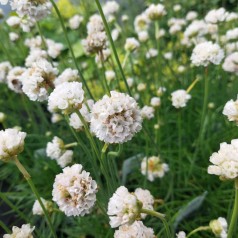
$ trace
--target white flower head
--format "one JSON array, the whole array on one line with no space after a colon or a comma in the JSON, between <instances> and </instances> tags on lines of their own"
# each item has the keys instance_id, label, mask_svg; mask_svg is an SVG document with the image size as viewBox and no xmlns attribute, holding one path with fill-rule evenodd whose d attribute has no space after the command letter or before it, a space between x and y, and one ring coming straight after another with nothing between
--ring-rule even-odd
<instances>
[{"instance_id":1,"label":"white flower head","mask_svg":"<svg viewBox=\"0 0 238 238\"><path fill-rule=\"evenodd\" d=\"M64 168L62 173L57 175L54 182L52 194L53 198L52 200L56 202L60 209L62 211L68 216L83 216L90 213L96 201L97 186L96 181L94 181L88 172L82 170L82 165L78 164L74 164L73 166Z\"/></svg>"},{"instance_id":2,"label":"white flower head","mask_svg":"<svg viewBox=\"0 0 238 238\"><path fill-rule=\"evenodd\" d=\"M54 82L55 86L56 86L62 83L66 82L70 82L79 81L79 77L78 70L75 70L70 68L66 68L55 80Z\"/></svg>"},{"instance_id":3,"label":"white flower head","mask_svg":"<svg viewBox=\"0 0 238 238\"><path fill-rule=\"evenodd\" d=\"M235 121L238 125L238 99L235 101L231 100L226 103L223 110L223 114L228 117L229 122L230 121Z\"/></svg>"},{"instance_id":4,"label":"white flower head","mask_svg":"<svg viewBox=\"0 0 238 238\"><path fill-rule=\"evenodd\" d=\"M73 17L69 19L69 27L73 30L74 30L78 29L83 20L83 17L79 15L74 15Z\"/></svg>"},{"instance_id":5,"label":"white flower head","mask_svg":"<svg viewBox=\"0 0 238 238\"><path fill-rule=\"evenodd\" d=\"M93 105L92 112L91 125L90 129L100 140L106 143L123 143L131 140L135 133L139 132L142 128L142 118L137 103L135 99L123 93L119 93L115 91L111 91L111 95L110 97L106 95L100 100Z\"/></svg>"},{"instance_id":6,"label":"white flower head","mask_svg":"<svg viewBox=\"0 0 238 238\"><path fill-rule=\"evenodd\" d=\"M146 157L142 160L141 167L141 172L142 174L147 176L147 179L150 181L154 181L155 178L162 178L165 174L165 173L169 171L169 167L168 164L162 162L160 158L156 156L151 156L153 157Z\"/></svg>"},{"instance_id":7,"label":"white flower head","mask_svg":"<svg viewBox=\"0 0 238 238\"><path fill-rule=\"evenodd\" d=\"M178 108L185 107L188 101L189 100L191 99L191 95L186 92L186 90L180 89L175 91L171 94L172 98L172 105L176 108Z\"/></svg>"},{"instance_id":8,"label":"white flower head","mask_svg":"<svg viewBox=\"0 0 238 238\"><path fill-rule=\"evenodd\" d=\"M8 87L12 90L17 93L22 93L22 79L21 77L23 73L24 73L26 69L22 67L16 66L18 67L13 67L9 72L7 76L7 81Z\"/></svg>"},{"instance_id":9,"label":"white flower head","mask_svg":"<svg viewBox=\"0 0 238 238\"><path fill-rule=\"evenodd\" d=\"M32 211L33 215L44 215L43 209L42 208L38 200L36 200L33 205ZM52 202L50 201L48 201L42 198L40 198L44 206L49 213L52 212L53 206Z\"/></svg>"},{"instance_id":10,"label":"white flower head","mask_svg":"<svg viewBox=\"0 0 238 238\"><path fill-rule=\"evenodd\" d=\"M26 134L25 132L21 132L16 129L6 129L5 131L1 130L0 133L0 160L7 161L11 159L15 156L22 152L24 148L24 140L26 136Z\"/></svg>"},{"instance_id":11,"label":"white flower head","mask_svg":"<svg viewBox=\"0 0 238 238\"><path fill-rule=\"evenodd\" d=\"M3 62L1 62L0 65L0 83L5 83L7 79L7 76L9 72L12 67L10 63L11 62L5 61Z\"/></svg>"},{"instance_id":12,"label":"white flower head","mask_svg":"<svg viewBox=\"0 0 238 238\"><path fill-rule=\"evenodd\" d=\"M159 107L161 105L161 101L159 97L152 97L150 102L151 106L155 107Z\"/></svg>"},{"instance_id":13,"label":"white flower head","mask_svg":"<svg viewBox=\"0 0 238 238\"><path fill-rule=\"evenodd\" d=\"M152 4L146 9L145 13L148 17L149 19L153 21L156 20L160 19L162 16L166 15L167 12L166 11L164 5L160 4L154 5L156 4Z\"/></svg>"},{"instance_id":14,"label":"white flower head","mask_svg":"<svg viewBox=\"0 0 238 238\"><path fill-rule=\"evenodd\" d=\"M19 39L19 35L18 34L14 32L10 32L9 35L10 40L13 42L17 41Z\"/></svg>"},{"instance_id":15,"label":"white flower head","mask_svg":"<svg viewBox=\"0 0 238 238\"><path fill-rule=\"evenodd\" d=\"M32 229L30 224L23 224L21 227L21 228L14 226L12 228L12 234L7 234L3 235L3 238L33 238L32 232L34 231L35 227L32 227Z\"/></svg>"},{"instance_id":16,"label":"white flower head","mask_svg":"<svg viewBox=\"0 0 238 238\"><path fill-rule=\"evenodd\" d=\"M153 107L148 106L144 106L141 110L141 112L142 118L146 119L150 119L149 120L153 118L154 118L154 114L155 110Z\"/></svg>"},{"instance_id":17,"label":"white flower head","mask_svg":"<svg viewBox=\"0 0 238 238\"><path fill-rule=\"evenodd\" d=\"M138 201L137 197L129 192L127 188L123 186L120 186L113 195L110 199L108 205L108 209L107 213L109 216L110 222L110 226L113 228L123 225L127 224L130 225L136 220L136 218L140 217L141 204Z\"/></svg>"},{"instance_id":18,"label":"white flower head","mask_svg":"<svg viewBox=\"0 0 238 238\"><path fill-rule=\"evenodd\" d=\"M237 76L238 74L238 52L235 52L231 54L226 57L224 62L222 66L222 67L225 71L235 73Z\"/></svg>"},{"instance_id":19,"label":"white flower head","mask_svg":"<svg viewBox=\"0 0 238 238\"><path fill-rule=\"evenodd\" d=\"M84 97L84 92L82 88L82 83L76 82L65 82L63 83L58 85L49 96L48 105L48 110L51 112L63 111L61 113L68 114L82 107L82 105Z\"/></svg>"},{"instance_id":20,"label":"white flower head","mask_svg":"<svg viewBox=\"0 0 238 238\"><path fill-rule=\"evenodd\" d=\"M177 236L175 237L180 238L186 238L186 233L183 231L181 231L175 235Z\"/></svg>"},{"instance_id":21,"label":"white flower head","mask_svg":"<svg viewBox=\"0 0 238 238\"><path fill-rule=\"evenodd\" d=\"M222 217L219 217L218 219L210 221L209 225L216 237L223 238L227 238L227 229L228 225L226 219Z\"/></svg>"},{"instance_id":22,"label":"white flower head","mask_svg":"<svg viewBox=\"0 0 238 238\"><path fill-rule=\"evenodd\" d=\"M114 71L112 70L108 70L105 72L105 76L106 78L109 82L113 80L114 78L115 80L116 75Z\"/></svg>"},{"instance_id":23,"label":"white flower head","mask_svg":"<svg viewBox=\"0 0 238 238\"><path fill-rule=\"evenodd\" d=\"M219 65L224 57L224 52L220 47L219 45L210 41L208 42L204 42L197 45L195 47L193 50L191 58L192 63L196 66L207 66L211 63L217 65Z\"/></svg>"},{"instance_id":24,"label":"white flower head","mask_svg":"<svg viewBox=\"0 0 238 238\"><path fill-rule=\"evenodd\" d=\"M129 37L131 38L127 38L126 41L125 46L124 46L126 51L132 52L139 48L140 44L134 37Z\"/></svg>"},{"instance_id":25,"label":"white flower head","mask_svg":"<svg viewBox=\"0 0 238 238\"><path fill-rule=\"evenodd\" d=\"M105 15L105 16L109 17L107 16L113 15L119 11L119 4L115 1L108 1L108 3L107 1L103 7L103 11Z\"/></svg>"},{"instance_id":26,"label":"white flower head","mask_svg":"<svg viewBox=\"0 0 238 238\"><path fill-rule=\"evenodd\" d=\"M114 234L114 238L155 238L153 229L147 227L140 221L136 221L131 225L124 225L120 226L118 230L116 230Z\"/></svg>"},{"instance_id":27,"label":"white flower head","mask_svg":"<svg viewBox=\"0 0 238 238\"><path fill-rule=\"evenodd\" d=\"M206 17L205 15L205 20L207 23L216 24L220 22L224 22L229 13L223 8L218 8L220 9L213 9L207 13Z\"/></svg>"},{"instance_id":28,"label":"white flower head","mask_svg":"<svg viewBox=\"0 0 238 238\"><path fill-rule=\"evenodd\" d=\"M211 174L217 175L219 176L221 180L234 179L238 177L238 139L235 139L231 141L231 144L223 143L220 144L220 148L218 152L213 153L210 157L210 161L213 165L208 166L208 173Z\"/></svg>"}]
</instances>

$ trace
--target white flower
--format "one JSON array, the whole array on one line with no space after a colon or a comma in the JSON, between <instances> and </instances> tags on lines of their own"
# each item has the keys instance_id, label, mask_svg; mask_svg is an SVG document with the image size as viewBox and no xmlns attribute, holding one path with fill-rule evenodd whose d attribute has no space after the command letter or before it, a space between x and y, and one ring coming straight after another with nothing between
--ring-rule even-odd
<instances>
[{"instance_id":1,"label":"white flower","mask_svg":"<svg viewBox=\"0 0 238 238\"><path fill-rule=\"evenodd\" d=\"M119 4L115 1L108 1L108 3L107 1L103 7L103 11L106 17L107 16L113 15L118 12L119 8Z\"/></svg>"},{"instance_id":2,"label":"white flower","mask_svg":"<svg viewBox=\"0 0 238 238\"><path fill-rule=\"evenodd\" d=\"M209 42L204 42L197 45L196 46L193 50L191 58L192 63L197 66L208 66L210 62L216 65L219 65L222 60L224 57L224 52L217 43L213 44L210 40Z\"/></svg>"},{"instance_id":3,"label":"white flower","mask_svg":"<svg viewBox=\"0 0 238 238\"><path fill-rule=\"evenodd\" d=\"M23 151L24 147L24 140L26 136L26 133L24 132L20 132L16 129L6 129L5 131L1 130L0 133L0 160L7 161L11 159L13 157L17 155Z\"/></svg>"},{"instance_id":4,"label":"white flower","mask_svg":"<svg viewBox=\"0 0 238 238\"><path fill-rule=\"evenodd\" d=\"M96 181L92 180L90 173L86 172L87 171L82 170L82 165L78 164L74 165L63 169L63 173L57 175L54 182L52 194L53 198L52 200L56 202L60 209L62 211L68 216L83 216L86 214L90 213L96 201L97 186Z\"/></svg>"},{"instance_id":5,"label":"white flower","mask_svg":"<svg viewBox=\"0 0 238 238\"><path fill-rule=\"evenodd\" d=\"M159 97L152 97L150 103L153 107L159 107L161 103L161 101Z\"/></svg>"},{"instance_id":6,"label":"white flower","mask_svg":"<svg viewBox=\"0 0 238 238\"><path fill-rule=\"evenodd\" d=\"M58 71L57 69L52 67L52 66L47 60L43 59L32 64L32 67L27 69L21 76L22 81L23 85L22 89L25 94L33 101L43 101L48 99L48 90L51 86L53 89L53 82L55 78Z\"/></svg>"},{"instance_id":7,"label":"white flower","mask_svg":"<svg viewBox=\"0 0 238 238\"><path fill-rule=\"evenodd\" d=\"M166 15L167 12L166 11L164 5L160 4L154 5L156 4L151 4L146 10L145 12L149 19L152 20L157 20L161 18L162 16Z\"/></svg>"},{"instance_id":8,"label":"white flower","mask_svg":"<svg viewBox=\"0 0 238 238\"><path fill-rule=\"evenodd\" d=\"M142 31L146 31L148 29L150 21L148 17L144 12L143 14L136 16L135 21L134 19L134 23L135 31L138 33Z\"/></svg>"},{"instance_id":9,"label":"white flower","mask_svg":"<svg viewBox=\"0 0 238 238\"><path fill-rule=\"evenodd\" d=\"M42 50L39 48L31 48L30 51L29 55L26 57L25 62L25 66L28 67L32 67L34 63L35 63L42 60L47 59L47 52L43 50Z\"/></svg>"},{"instance_id":10,"label":"white flower","mask_svg":"<svg viewBox=\"0 0 238 238\"><path fill-rule=\"evenodd\" d=\"M151 156L153 157L146 157L142 160L141 167L141 173L144 175L146 175L148 180L150 181L154 181L154 179L158 177L161 178L164 176L165 172L168 172L169 170L169 166L166 164L161 162L160 158L155 156Z\"/></svg>"},{"instance_id":11,"label":"white flower","mask_svg":"<svg viewBox=\"0 0 238 238\"><path fill-rule=\"evenodd\" d=\"M171 60L173 56L173 53L171 52L168 52L164 53L164 58L168 60Z\"/></svg>"},{"instance_id":12,"label":"white flower","mask_svg":"<svg viewBox=\"0 0 238 238\"><path fill-rule=\"evenodd\" d=\"M73 17L69 19L69 27L73 30L78 29L83 20L83 17L79 15L74 15Z\"/></svg>"},{"instance_id":13,"label":"white flower","mask_svg":"<svg viewBox=\"0 0 238 238\"><path fill-rule=\"evenodd\" d=\"M62 113L67 114L73 112L73 111L81 108L84 97L84 92L82 88L82 83L76 82L65 82L63 83L58 85L49 96L48 105L48 109L51 113L52 112L62 111Z\"/></svg>"},{"instance_id":14,"label":"white flower","mask_svg":"<svg viewBox=\"0 0 238 238\"><path fill-rule=\"evenodd\" d=\"M126 42L124 47L126 51L132 52L136 50L138 47L139 49L140 43L133 37L129 38L128 39L127 37Z\"/></svg>"},{"instance_id":15,"label":"white flower","mask_svg":"<svg viewBox=\"0 0 238 238\"><path fill-rule=\"evenodd\" d=\"M223 110L223 114L228 117L229 122L230 121L235 121L238 125L238 99L235 101L231 100L226 103Z\"/></svg>"},{"instance_id":16,"label":"white flower","mask_svg":"<svg viewBox=\"0 0 238 238\"><path fill-rule=\"evenodd\" d=\"M220 148L218 152L213 153L210 158L210 161L213 165L208 166L208 173L218 175L222 180L229 179L234 179L238 177L238 139L231 140L231 144L223 143L220 144Z\"/></svg>"},{"instance_id":17,"label":"white flower","mask_svg":"<svg viewBox=\"0 0 238 238\"><path fill-rule=\"evenodd\" d=\"M54 41L50 39L46 39L47 51L48 55L54 59L58 57L63 49L64 47L65 46L61 43L54 42Z\"/></svg>"},{"instance_id":18,"label":"white flower","mask_svg":"<svg viewBox=\"0 0 238 238\"><path fill-rule=\"evenodd\" d=\"M43 209L42 208L38 200L36 200L33 205L32 211L33 215L44 215ZM46 211L51 212L52 212L53 205L51 201L48 201L42 198L40 198L46 210Z\"/></svg>"},{"instance_id":19,"label":"white flower","mask_svg":"<svg viewBox=\"0 0 238 238\"><path fill-rule=\"evenodd\" d=\"M66 150L64 142L59 138L55 136L52 142L48 142L47 144L46 151L47 156L51 158L52 159L56 160L59 165L63 168L67 166L68 164L72 162L73 152L72 150Z\"/></svg>"},{"instance_id":20,"label":"white flower","mask_svg":"<svg viewBox=\"0 0 238 238\"><path fill-rule=\"evenodd\" d=\"M9 35L10 40L13 42L17 41L19 39L19 35L18 34L14 32L10 32Z\"/></svg>"},{"instance_id":21,"label":"white flower","mask_svg":"<svg viewBox=\"0 0 238 238\"><path fill-rule=\"evenodd\" d=\"M173 10L176 12L180 11L181 9L182 8L180 4L177 4L173 6Z\"/></svg>"},{"instance_id":22,"label":"white flower","mask_svg":"<svg viewBox=\"0 0 238 238\"><path fill-rule=\"evenodd\" d=\"M66 68L55 80L54 82L55 86L56 86L62 83L67 82L79 81L79 78L78 71L70 68Z\"/></svg>"},{"instance_id":23,"label":"white flower","mask_svg":"<svg viewBox=\"0 0 238 238\"><path fill-rule=\"evenodd\" d=\"M91 111L94 104L94 101L90 99L91 100L87 100L87 102L83 104L81 109L79 110L81 114L86 122L90 122L91 118ZM72 113L70 116L69 121L69 125L73 127L75 130L79 130L83 127L83 123L82 122L77 114L78 113Z\"/></svg>"},{"instance_id":24,"label":"white flower","mask_svg":"<svg viewBox=\"0 0 238 238\"><path fill-rule=\"evenodd\" d=\"M172 98L172 105L176 108L178 108L185 107L188 101L189 100L191 99L191 95L186 92L186 90L180 89L175 91L171 94Z\"/></svg>"},{"instance_id":25,"label":"white flower","mask_svg":"<svg viewBox=\"0 0 238 238\"><path fill-rule=\"evenodd\" d=\"M158 54L158 50L153 48L150 48L146 53L146 58L148 59L156 57Z\"/></svg>"},{"instance_id":26,"label":"white flower","mask_svg":"<svg viewBox=\"0 0 238 238\"><path fill-rule=\"evenodd\" d=\"M210 221L209 225L216 237L225 238L227 238L227 229L228 225L226 219L222 217L219 217L218 219Z\"/></svg>"},{"instance_id":27,"label":"white flower","mask_svg":"<svg viewBox=\"0 0 238 238\"><path fill-rule=\"evenodd\" d=\"M33 227L31 228L30 224L24 224L20 227L22 228L19 228L15 226L12 227L12 234L7 234L3 235L3 238L33 238L32 232L34 231L35 227Z\"/></svg>"},{"instance_id":28,"label":"white flower","mask_svg":"<svg viewBox=\"0 0 238 238\"><path fill-rule=\"evenodd\" d=\"M238 74L238 52L235 52L231 54L226 57L224 62L222 66L223 69L228 72L233 72L237 74Z\"/></svg>"},{"instance_id":29,"label":"white flower","mask_svg":"<svg viewBox=\"0 0 238 238\"><path fill-rule=\"evenodd\" d=\"M142 201L143 206L142 207L143 209L154 210L153 206L154 202L154 198L153 197L149 191L150 190L146 190L139 188L137 188L134 193L137 198L141 203ZM142 212L141 217L144 219L146 216L147 215L143 213Z\"/></svg>"},{"instance_id":30,"label":"white flower","mask_svg":"<svg viewBox=\"0 0 238 238\"><path fill-rule=\"evenodd\" d=\"M110 199L108 205L108 209L107 213L109 216L110 222L110 226L113 228L126 224L131 225L136 219L140 214L141 205L139 204L136 196L130 193L129 192L127 188L123 186L120 186L113 195Z\"/></svg>"},{"instance_id":31,"label":"white flower","mask_svg":"<svg viewBox=\"0 0 238 238\"><path fill-rule=\"evenodd\" d=\"M164 87L159 87L158 91L157 89L157 94L158 96L162 96L164 93L165 91L166 93L166 88Z\"/></svg>"},{"instance_id":32,"label":"white flower","mask_svg":"<svg viewBox=\"0 0 238 238\"><path fill-rule=\"evenodd\" d=\"M132 78L127 78L127 82L129 87L132 87L134 83L134 79Z\"/></svg>"},{"instance_id":33,"label":"white flower","mask_svg":"<svg viewBox=\"0 0 238 238\"><path fill-rule=\"evenodd\" d=\"M116 75L114 71L112 70L107 70L105 73L106 80L107 79L110 83L111 80L115 79Z\"/></svg>"},{"instance_id":34,"label":"white flower","mask_svg":"<svg viewBox=\"0 0 238 238\"><path fill-rule=\"evenodd\" d=\"M138 38L140 42L145 42L149 39L149 35L147 31L142 31L138 32Z\"/></svg>"},{"instance_id":35,"label":"white flower","mask_svg":"<svg viewBox=\"0 0 238 238\"><path fill-rule=\"evenodd\" d=\"M7 4L9 0L0 0L0 4L2 5L6 5Z\"/></svg>"},{"instance_id":36,"label":"white flower","mask_svg":"<svg viewBox=\"0 0 238 238\"><path fill-rule=\"evenodd\" d=\"M22 79L21 77L23 73L24 73L26 69L22 67L18 67L17 65L17 67L13 67L9 72L7 76L7 81L8 87L12 90L17 93L22 93Z\"/></svg>"},{"instance_id":37,"label":"white flower","mask_svg":"<svg viewBox=\"0 0 238 238\"><path fill-rule=\"evenodd\" d=\"M14 27L15 28L20 26L21 20L19 17L15 16L10 16L6 21L6 22L10 27Z\"/></svg>"},{"instance_id":38,"label":"white flower","mask_svg":"<svg viewBox=\"0 0 238 238\"><path fill-rule=\"evenodd\" d=\"M176 233L176 237L179 238L186 238L186 233L184 231L180 231L177 235Z\"/></svg>"},{"instance_id":39,"label":"white flower","mask_svg":"<svg viewBox=\"0 0 238 238\"><path fill-rule=\"evenodd\" d=\"M220 9L214 9L208 12L206 16L205 17L205 21L209 23L214 24L225 21L227 16L228 16L228 12L223 8L218 8Z\"/></svg>"},{"instance_id":40,"label":"white flower","mask_svg":"<svg viewBox=\"0 0 238 238\"><path fill-rule=\"evenodd\" d=\"M115 41L119 38L121 31L118 29L116 28L112 30L111 34L113 41Z\"/></svg>"},{"instance_id":41,"label":"white flower","mask_svg":"<svg viewBox=\"0 0 238 238\"><path fill-rule=\"evenodd\" d=\"M155 109L152 107L148 106L144 106L141 110L142 119L143 118L150 119L154 118L154 113Z\"/></svg>"},{"instance_id":42,"label":"white flower","mask_svg":"<svg viewBox=\"0 0 238 238\"><path fill-rule=\"evenodd\" d=\"M52 123L56 123L62 120L63 119L62 115L57 113L53 113L51 117L51 121Z\"/></svg>"},{"instance_id":43,"label":"white flower","mask_svg":"<svg viewBox=\"0 0 238 238\"><path fill-rule=\"evenodd\" d=\"M141 221L136 221L131 225L124 225L119 227L119 230L116 230L114 234L114 238L155 238L153 229L149 228L145 226L144 225Z\"/></svg>"},{"instance_id":44,"label":"white flower","mask_svg":"<svg viewBox=\"0 0 238 238\"><path fill-rule=\"evenodd\" d=\"M144 91L146 88L146 84L144 83L139 83L137 86L137 90L140 91Z\"/></svg>"},{"instance_id":45,"label":"white flower","mask_svg":"<svg viewBox=\"0 0 238 238\"><path fill-rule=\"evenodd\" d=\"M193 11L189 11L186 16L186 20L189 21L191 21L197 18L198 14L197 12Z\"/></svg>"},{"instance_id":46,"label":"white flower","mask_svg":"<svg viewBox=\"0 0 238 238\"><path fill-rule=\"evenodd\" d=\"M87 25L87 29L88 35L98 32L102 32L104 31L104 27L103 22L100 16L101 15L95 14L91 16Z\"/></svg>"},{"instance_id":47,"label":"white flower","mask_svg":"<svg viewBox=\"0 0 238 238\"><path fill-rule=\"evenodd\" d=\"M142 120L138 106L135 100L131 97L123 93L119 93L111 90L111 97L105 95L102 99L95 103L92 109L91 127L90 128L91 130L98 138L106 143L123 143L127 141L131 140L135 133L139 132L142 128Z\"/></svg>"},{"instance_id":48,"label":"white flower","mask_svg":"<svg viewBox=\"0 0 238 238\"><path fill-rule=\"evenodd\" d=\"M11 62L5 61L3 62L1 62L0 65L0 83L4 83L6 82L6 78L8 73L12 67L10 63Z\"/></svg>"},{"instance_id":49,"label":"white flower","mask_svg":"<svg viewBox=\"0 0 238 238\"><path fill-rule=\"evenodd\" d=\"M228 30L226 33L225 37L226 41L235 40L237 40L238 38L238 28L233 28L235 29Z\"/></svg>"}]
</instances>

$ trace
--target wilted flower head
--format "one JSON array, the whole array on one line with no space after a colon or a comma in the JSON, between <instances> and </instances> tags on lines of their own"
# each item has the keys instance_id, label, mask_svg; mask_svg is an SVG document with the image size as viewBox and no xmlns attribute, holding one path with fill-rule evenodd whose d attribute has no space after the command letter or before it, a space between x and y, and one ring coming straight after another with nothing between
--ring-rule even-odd
<instances>
[{"instance_id":1,"label":"wilted flower head","mask_svg":"<svg viewBox=\"0 0 238 238\"><path fill-rule=\"evenodd\" d=\"M139 132L142 127L142 118L137 104L135 100L131 97L123 93L119 93L111 90L111 95L110 97L106 95L100 100L93 105L92 112L91 125L90 129L98 138L106 143L123 143L127 141L131 140L135 133Z\"/></svg>"},{"instance_id":2,"label":"wilted flower head","mask_svg":"<svg viewBox=\"0 0 238 238\"><path fill-rule=\"evenodd\" d=\"M131 225L136 219L136 218L140 217L141 204L138 201L137 197L129 192L127 188L123 186L120 186L113 195L110 199L108 205L108 209L107 214L109 215L110 223L111 227L113 228L126 224Z\"/></svg>"},{"instance_id":3,"label":"wilted flower head","mask_svg":"<svg viewBox=\"0 0 238 238\"><path fill-rule=\"evenodd\" d=\"M228 117L229 122L230 121L235 121L238 125L238 98L236 101L232 100L228 101L225 105L224 109L223 110L223 114Z\"/></svg>"},{"instance_id":4,"label":"wilted flower head","mask_svg":"<svg viewBox=\"0 0 238 238\"><path fill-rule=\"evenodd\" d=\"M33 238L32 232L34 231L35 227L33 227L31 228L30 224L24 224L20 227L22 228L19 228L15 226L12 227L12 234L7 234L3 235L3 238Z\"/></svg>"},{"instance_id":5,"label":"wilted flower head","mask_svg":"<svg viewBox=\"0 0 238 238\"><path fill-rule=\"evenodd\" d=\"M65 82L63 83L58 85L49 96L48 105L48 109L51 113L52 112L62 111L62 113L67 114L79 109L83 106L82 105L84 97L84 92L82 88L82 83L76 82Z\"/></svg>"},{"instance_id":6,"label":"wilted flower head","mask_svg":"<svg viewBox=\"0 0 238 238\"><path fill-rule=\"evenodd\" d=\"M97 186L96 181L92 180L92 178L88 172L82 170L82 165L78 164L74 164L73 166L64 168L62 173L57 175L54 182L52 194L53 198L52 200L56 202L60 209L62 211L68 216L83 216L90 213L94 205L96 200Z\"/></svg>"},{"instance_id":7,"label":"wilted flower head","mask_svg":"<svg viewBox=\"0 0 238 238\"><path fill-rule=\"evenodd\" d=\"M114 238L155 238L153 229L147 227L140 221L136 221L131 225L126 225L120 226L118 230L115 231Z\"/></svg>"},{"instance_id":8,"label":"wilted flower head","mask_svg":"<svg viewBox=\"0 0 238 238\"><path fill-rule=\"evenodd\" d=\"M188 101L189 100L191 99L191 95L186 92L186 90L180 89L175 91L171 94L172 98L172 105L176 108L178 108L185 107Z\"/></svg>"},{"instance_id":9,"label":"wilted flower head","mask_svg":"<svg viewBox=\"0 0 238 238\"><path fill-rule=\"evenodd\" d=\"M223 238L227 238L227 229L228 225L226 219L222 217L219 217L218 219L210 221L209 225L216 237Z\"/></svg>"},{"instance_id":10,"label":"wilted flower head","mask_svg":"<svg viewBox=\"0 0 238 238\"><path fill-rule=\"evenodd\" d=\"M32 211L33 215L44 215L44 213L42 208L38 200L36 200L33 205ZM48 201L42 198L40 198L44 206L49 213L52 212L53 206L52 202L50 201Z\"/></svg>"},{"instance_id":11,"label":"wilted flower head","mask_svg":"<svg viewBox=\"0 0 238 238\"><path fill-rule=\"evenodd\" d=\"M210 161L213 165L208 166L208 173L211 174L218 175L221 180L232 179L234 179L238 177L238 139L231 140L231 144L223 143L220 144L220 148L218 152L213 153L210 158Z\"/></svg>"},{"instance_id":12,"label":"wilted flower head","mask_svg":"<svg viewBox=\"0 0 238 238\"><path fill-rule=\"evenodd\" d=\"M214 44L210 41L208 42L204 42L197 45L195 47L193 50L191 58L192 63L197 66L207 66L211 63L216 64L214 65L219 65L222 60L224 57L224 52L220 47L218 44L214 43Z\"/></svg>"},{"instance_id":13,"label":"wilted flower head","mask_svg":"<svg viewBox=\"0 0 238 238\"><path fill-rule=\"evenodd\" d=\"M6 129L5 131L3 130L0 131L0 160L2 160L6 162L11 159L15 156L22 152L24 148L24 140L26 136L26 134L25 132L21 132L16 129Z\"/></svg>"},{"instance_id":14,"label":"wilted flower head","mask_svg":"<svg viewBox=\"0 0 238 238\"><path fill-rule=\"evenodd\" d=\"M170 169L169 168L168 164L162 162L160 158L156 156L151 156L153 157L146 157L142 160L141 167L141 173L144 175L146 175L148 180L150 181L154 181L154 179L158 177L161 178L164 176L165 172L166 172Z\"/></svg>"}]
</instances>

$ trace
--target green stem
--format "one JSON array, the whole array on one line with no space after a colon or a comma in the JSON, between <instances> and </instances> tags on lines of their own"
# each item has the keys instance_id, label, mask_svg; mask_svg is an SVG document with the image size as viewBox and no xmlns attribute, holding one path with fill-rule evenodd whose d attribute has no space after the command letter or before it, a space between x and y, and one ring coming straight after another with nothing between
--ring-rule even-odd
<instances>
[{"instance_id":1,"label":"green stem","mask_svg":"<svg viewBox=\"0 0 238 238\"><path fill-rule=\"evenodd\" d=\"M99 0L95 0L97 6L100 14L102 18L106 32L110 42L114 56L118 66L120 72L125 85L127 89L129 95L132 96L130 89L128 84L122 67L117 53L115 45L112 38L108 24L104 14L100 3ZM50 0L52 1L54 0Z\"/></svg>"},{"instance_id":2,"label":"green stem","mask_svg":"<svg viewBox=\"0 0 238 238\"><path fill-rule=\"evenodd\" d=\"M125 66L127 61L130 54L130 52L128 51L126 51L126 55L125 55L122 65L123 70Z\"/></svg>"},{"instance_id":3,"label":"green stem","mask_svg":"<svg viewBox=\"0 0 238 238\"><path fill-rule=\"evenodd\" d=\"M212 229L208 226L203 226L199 227L189 233L186 237L187 238L188 238L194 234L200 231L205 231L210 230Z\"/></svg>"},{"instance_id":4,"label":"green stem","mask_svg":"<svg viewBox=\"0 0 238 238\"><path fill-rule=\"evenodd\" d=\"M64 145L64 147L65 149L77 146L79 144L76 142L75 142L68 144Z\"/></svg>"},{"instance_id":5,"label":"green stem","mask_svg":"<svg viewBox=\"0 0 238 238\"><path fill-rule=\"evenodd\" d=\"M53 6L60 21L64 34L66 40L72 57L75 65L77 69L81 79L82 79L82 81L90 97L94 100L94 98L90 90L82 73L77 63L76 58L73 51L71 44L68 37L66 27L65 27L63 19L57 6L55 2L53 1L55 0L50 0Z\"/></svg>"},{"instance_id":6,"label":"green stem","mask_svg":"<svg viewBox=\"0 0 238 238\"><path fill-rule=\"evenodd\" d=\"M40 205L43 211L52 234L54 238L57 238L56 233L55 235L54 229L52 224L48 213L43 203L42 202L38 192L33 182L32 182L30 174L27 171L24 167L20 162L17 157L18 156L14 156L14 161L19 170L23 175L24 177L27 181L32 191L36 197L39 202Z\"/></svg>"},{"instance_id":7,"label":"green stem","mask_svg":"<svg viewBox=\"0 0 238 238\"><path fill-rule=\"evenodd\" d=\"M228 234L228 238L232 238L234 233L234 231L237 225L238 209L238 178L236 178L235 183L235 199L232 215L229 227Z\"/></svg>"},{"instance_id":8,"label":"green stem","mask_svg":"<svg viewBox=\"0 0 238 238\"><path fill-rule=\"evenodd\" d=\"M4 231L8 233L6 234L11 234L12 233L10 229L0 220L0 228L1 226L3 230L6 230Z\"/></svg>"}]
</instances>

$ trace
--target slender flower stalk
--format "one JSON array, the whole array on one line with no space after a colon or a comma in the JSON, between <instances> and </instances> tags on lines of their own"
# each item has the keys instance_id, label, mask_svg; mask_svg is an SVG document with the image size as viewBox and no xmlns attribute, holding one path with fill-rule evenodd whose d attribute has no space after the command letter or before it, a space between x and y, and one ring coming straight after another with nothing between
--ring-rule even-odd
<instances>
[{"instance_id":1,"label":"slender flower stalk","mask_svg":"<svg viewBox=\"0 0 238 238\"><path fill-rule=\"evenodd\" d=\"M52 224L48 213L45 207L35 186L31 179L31 177L30 175L24 167L20 162L17 157L18 156L14 156L13 158L16 165L20 172L21 172L28 183L32 191L36 197L39 202L40 205L43 211L52 234L54 238L57 238Z\"/></svg>"},{"instance_id":2,"label":"slender flower stalk","mask_svg":"<svg viewBox=\"0 0 238 238\"><path fill-rule=\"evenodd\" d=\"M212 229L208 226L202 226L200 227L199 227L190 232L186 237L187 238L188 238L194 234L200 231L207 231Z\"/></svg>"},{"instance_id":3,"label":"slender flower stalk","mask_svg":"<svg viewBox=\"0 0 238 238\"><path fill-rule=\"evenodd\" d=\"M238 210L238 178L236 178L235 181L235 198L233 210L231 219L228 232L228 238L232 238L236 227L237 227Z\"/></svg>"},{"instance_id":4,"label":"slender flower stalk","mask_svg":"<svg viewBox=\"0 0 238 238\"><path fill-rule=\"evenodd\" d=\"M106 32L110 42L114 56L118 66L120 72L125 85L129 95L131 96L132 95L128 84L126 78L121 64L117 53L116 48L113 41L108 24L104 14L100 3L99 0L95 0L97 6L100 14L102 18ZM54 0L50 0L52 1Z\"/></svg>"},{"instance_id":5,"label":"slender flower stalk","mask_svg":"<svg viewBox=\"0 0 238 238\"><path fill-rule=\"evenodd\" d=\"M77 69L81 79L82 79L82 81L90 97L94 100L94 98L90 90L82 73L77 63L76 56L75 58L74 52L72 48L71 44L68 37L66 28L64 24L64 22L61 15L59 10L55 2L53 1L55 0L50 0L56 12L56 14L57 14L61 24L65 37L66 40L71 54L75 65Z\"/></svg>"}]
</instances>

